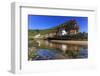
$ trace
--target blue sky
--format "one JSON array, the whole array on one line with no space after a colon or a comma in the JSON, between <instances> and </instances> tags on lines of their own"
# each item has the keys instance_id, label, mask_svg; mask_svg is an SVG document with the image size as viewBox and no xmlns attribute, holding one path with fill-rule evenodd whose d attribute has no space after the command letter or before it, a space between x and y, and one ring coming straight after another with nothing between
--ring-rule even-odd
<instances>
[{"instance_id":1,"label":"blue sky","mask_svg":"<svg viewBox=\"0 0 100 76\"><path fill-rule=\"evenodd\" d=\"M63 23L72 19L75 19L80 26L80 32L88 32L88 17L82 17L68 16L53 16L39 15L28 15L28 29L34 29L32 30L39 29L40 30L47 29L51 28Z\"/></svg>"}]
</instances>

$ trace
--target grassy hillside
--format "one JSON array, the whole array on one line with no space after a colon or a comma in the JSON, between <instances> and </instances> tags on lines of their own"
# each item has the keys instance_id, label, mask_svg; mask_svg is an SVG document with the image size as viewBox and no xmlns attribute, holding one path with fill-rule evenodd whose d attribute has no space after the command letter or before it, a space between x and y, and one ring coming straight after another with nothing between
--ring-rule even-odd
<instances>
[{"instance_id":1,"label":"grassy hillside","mask_svg":"<svg viewBox=\"0 0 100 76\"><path fill-rule=\"evenodd\" d=\"M38 34L43 35L47 34L48 33L54 29L46 29L44 30L28 30L28 35L30 36L34 36Z\"/></svg>"}]
</instances>

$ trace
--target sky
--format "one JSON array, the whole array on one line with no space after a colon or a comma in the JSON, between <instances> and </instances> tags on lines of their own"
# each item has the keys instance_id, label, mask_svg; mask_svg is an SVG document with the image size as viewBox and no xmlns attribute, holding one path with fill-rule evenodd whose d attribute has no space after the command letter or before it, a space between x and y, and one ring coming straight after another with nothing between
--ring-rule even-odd
<instances>
[{"instance_id":1,"label":"sky","mask_svg":"<svg viewBox=\"0 0 100 76\"><path fill-rule=\"evenodd\" d=\"M88 32L88 17L82 17L68 16L52 16L48 15L50 16L44 15L28 15L28 29L33 29L34 30L38 29L39 30L48 29L56 26L70 20L75 19L80 27L80 30L78 31L83 32Z\"/></svg>"}]
</instances>

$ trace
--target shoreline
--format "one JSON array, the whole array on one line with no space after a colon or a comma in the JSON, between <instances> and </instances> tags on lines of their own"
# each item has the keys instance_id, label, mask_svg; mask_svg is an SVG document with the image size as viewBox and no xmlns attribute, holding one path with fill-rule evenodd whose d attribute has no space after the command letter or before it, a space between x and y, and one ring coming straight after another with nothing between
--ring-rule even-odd
<instances>
[{"instance_id":1,"label":"shoreline","mask_svg":"<svg viewBox=\"0 0 100 76\"><path fill-rule=\"evenodd\" d=\"M51 40L51 42L55 43L59 43L70 44L83 45L88 45L88 41L78 41L70 40L66 41L60 40Z\"/></svg>"}]
</instances>

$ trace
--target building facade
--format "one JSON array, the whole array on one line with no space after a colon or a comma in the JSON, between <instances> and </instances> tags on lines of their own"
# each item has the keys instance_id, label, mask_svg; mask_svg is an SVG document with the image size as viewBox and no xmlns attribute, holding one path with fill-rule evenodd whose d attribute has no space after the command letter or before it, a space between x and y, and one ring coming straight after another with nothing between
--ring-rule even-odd
<instances>
[{"instance_id":1,"label":"building facade","mask_svg":"<svg viewBox=\"0 0 100 76\"><path fill-rule=\"evenodd\" d=\"M69 35L74 35L79 33L79 26L76 21L77 20L71 20L69 21L64 23L57 26L57 28L52 30L47 34L44 36L47 38L51 38L58 37L61 36L59 37Z\"/></svg>"}]
</instances>

